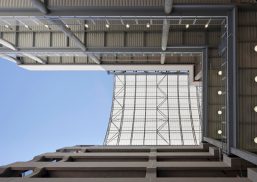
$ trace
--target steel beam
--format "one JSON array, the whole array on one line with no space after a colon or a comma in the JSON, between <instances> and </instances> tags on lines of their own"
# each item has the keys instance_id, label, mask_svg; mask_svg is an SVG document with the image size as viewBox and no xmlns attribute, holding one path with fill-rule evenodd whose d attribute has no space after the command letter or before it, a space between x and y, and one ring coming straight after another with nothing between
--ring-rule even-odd
<instances>
[{"instance_id":1,"label":"steel beam","mask_svg":"<svg viewBox=\"0 0 257 182\"><path fill-rule=\"evenodd\" d=\"M202 139L204 139L204 137L208 137L208 103L208 98L209 100L208 93L209 93L208 90L209 74L208 67L209 69L208 54L208 49L206 48L203 52L202 61L203 79L202 99L202 133Z\"/></svg>"},{"instance_id":2,"label":"steel beam","mask_svg":"<svg viewBox=\"0 0 257 182\"><path fill-rule=\"evenodd\" d=\"M41 12L44 14L48 14L49 13L49 9L48 11L46 4L39 0L31 0L31 2L33 5L35 7Z\"/></svg>"},{"instance_id":3,"label":"steel beam","mask_svg":"<svg viewBox=\"0 0 257 182\"><path fill-rule=\"evenodd\" d=\"M173 5L173 0L165 0L164 5L164 11L167 15L171 13Z\"/></svg>"},{"instance_id":4,"label":"steel beam","mask_svg":"<svg viewBox=\"0 0 257 182\"><path fill-rule=\"evenodd\" d=\"M71 64L61 65L56 64L52 65L49 64L43 65L34 64L28 65L23 64L19 66L27 70L42 71L86 71L137 71L167 71L188 70L189 72L189 78L190 84L197 86L201 86L201 82L195 81L194 78L194 65L154 65L148 64L150 65L144 64L136 64L138 65L124 64L105 65L103 64L99 65L87 64L77 64L69 65Z\"/></svg>"},{"instance_id":5,"label":"steel beam","mask_svg":"<svg viewBox=\"0 0 257 182\"><path fill-rule=\"evenodd\" d=\"M1 54L0 53L0 57L7 60L17 64L21 64L20 60L17 59L7 55Z\"/></svg>"},{"instance_id":6,"label":"steel beam","mask_svg":"<svg viewBox=\"0 0 257 182\"><path fill-rule=\"evenodd\" d=\"M78 48L25 48L19 48L21 49L15 51L8 49L4 48L0 48L0 53L7 54L18 54L27 53L40 56L45 56L53 54L53 55L62 54L63 56L72 55L80 55L82 56L86 54L124 54L129 53L127 54L140 53L150 54L157 53L155 54L170 53L191 53L202 54L202 50L206 47L200 46L191 47L189 46L175 46L173 47L168 47L167 46L166 51L162 51L162 49L158 47L146 47L138 48L134 47L114 48L105 47L99 48L87 48L87 51L85 52Z\"/></svg>"},{"instance_id":7,"label":"steel beam","mask_svg":"<svg viewBox=\"0 0 257 182\"><path fill-rule=\"evenodd\" d=\"M97 64L101 64L101 62L97 57L93 55L89 55L89 58L95 62Z\"/></svg>"},{"instance_id":8,"label":"steel beam","mask_svg":"<svg viewBox=\"0 0 257 182\"><path fill-rule=\"evenodd\" d=\"M195 79L196 80L200 80L203 76L203 71L201 70L196 74Z\"/></svg>"},{"instance_id":9,"label":"steel beam","mask_svg":"<svg viewBox=\"0 0 257 182\"><path fill-rule=\"evenodd\" d=\"M66 26L61 20L57 19L49 19L49 21L56 25L59 29L62 32L68 37L75 42L75 43L78 47L84 51L86 51L86 46L84 45L85 44L80 41L82 40L79 40L77 36L68 28Z\"/></svg>"},{"instance_id":10,"label":"steel beam","mask_svg":"<svg viewBox=\"0 0 257 182\"><path fill-rule=\"evenodd\" d=\"M61 20L57 19L49 19L49 21L53 22L59 29L61 31L68 37L72 40L74 41L74 42L81 50L85 52L87 49L86 47L78 37L68 28L66 26ZM101 63L99 59L96 58L98 57L91 55L88 56L97 64L100 64Z\"/></svg>"},{"instance_id":11,"label":"steel beam","mask_svg":"<svg viewBox=\"0 0 257 182\"><path fill-rule=\"evenodd\" d=\"M165 64L166 55L163 53L161 55L161 64Z\"/></svg>"},{"instance_id":12,"label":"steel beam","mask_svg":"<svg viewBox=\"0 0 257 182\"><path fill-rule=\"evenodd\" d=\"M5 40L1 38L0 39L0 44L1 44L6 47L12 50L18 50L15 46L15 45L6 40Z\"/></svg>"},{"instance_id":13,"label":"steel beam","mask_svg":"<svg viewBox=\"0 0 257 182\"><path fill-rule=\"evenodd\" d=\"M251 153L247 151L234 148L231 148L231 153L239 157L252 163L256 165L257 165L257 155L253 153Z\"/></svg>"},{"instance_id":14,"label":"steel beam","mask_svg":"<svg viewBox=\"0 0 257 182\"><path fill-rule=\"evenodd\" d=\"M219 148L222 148L223 147L222 142L219 141L211 138L205 137L204 136L203 141L204 141Z\"/></svg>"},{"instance_id":15,"label":"steel beam","mask_svg":"<svg viewBox=\"0 0 257 182\"><path fill-rule=\"evenodd\" d=\"M181 98L180 93L179 87L180 89L179 85L180 81L179 80L179 73L177 76L177 85L176 83L177 87L177 96L178 110L179 125L180 136L181 138L181 145L184 145L184 143L183 131L181 117L180 100L180 96Z\"/></svg>"},{"instance_id":16,"label":"steel beam","mask_svg":"<svg viewBox=\"0 0 257 182\"><path fill-rule=\"evenodd\" d=\"M132 7L99 7L85 6L79 7L77 6L73 7L71 6L67 7L61 6L59 7L48 7L49 12L48 12L47 16L77 16L96 17L100 16L107 17L122 17L124 16L131 17L131 15L136 16L141 16L152 17L156 16L161 17L159 16L165 17L168 15L163 11L163 7L136 7L138 8ZM215 5L173 5L172 12L172 16L178 16L176 17L187 16L199 16L197 17L206 16L215 16L219 17L223 16L227 16L227 11L232 9L236 6L232 5ZM40 16L43 14L32 8L14 8L0 8L0 16Z\"/></svg>"},{"instance_id":17,"label":"steel beam","mask_svg":"<svg viewBox=\"0 0 257 182\"><path fill-rule=\"evenodd\" d=\"M23 53L23 56L30 57L28 58L32 59L37 62L41 64L46 64L46 61L42 60L42 59L31 54Z\"/></svg>"},{"instance_id":18,"label":"steel beam","mask_svg":"<svg viewBox=\"0 0 257 182\"><path fill-rule=\"evenodd\" d=\"M168 41L169 30L170 26L168 21L166 20L168 19L164 19L163 22L162 38L162 44L161 42L162 50L164 51L166 50Z\"/></svg>"},{"instance_id":19,"label":"steel beam","mask_svg":"<svg viewBox=\"0 0 257 182\"><path fill-rule=\"evenodd\" d=\"M235 8L229 12L228 21L228 29L227 27L228 35L227 40L228 44L227 51L228 51L227 62L227 93L229 93L227 96L227 105L226 103L227 111L227 119L226 117L227 123L227 153L230 154L231 152L231 148L233 147L237 148L237 108L237 75L237 70L236 49L236 37L237 39L236 32L236 15L237 9Z\"/></svg>"}]
</instances>

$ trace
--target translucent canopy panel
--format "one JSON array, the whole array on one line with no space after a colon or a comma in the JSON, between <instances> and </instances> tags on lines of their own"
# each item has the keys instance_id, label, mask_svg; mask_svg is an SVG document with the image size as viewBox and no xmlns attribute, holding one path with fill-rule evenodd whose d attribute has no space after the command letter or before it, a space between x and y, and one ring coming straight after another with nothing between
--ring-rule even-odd
<instances>
[{"instance_id":1,"label":"translucent canopy panel","mask_svg":"<svg viewBox=\"0 0 257 182\"><path fill-rule=\"evenodd\" d=\"M108 128L105 139L105 145L199 145L201 138L201 87L190 85L188 72L172 72L174 73L158 74L121 74L115 75L115 82L112 109Z\"/></svg>"}]
</instances>

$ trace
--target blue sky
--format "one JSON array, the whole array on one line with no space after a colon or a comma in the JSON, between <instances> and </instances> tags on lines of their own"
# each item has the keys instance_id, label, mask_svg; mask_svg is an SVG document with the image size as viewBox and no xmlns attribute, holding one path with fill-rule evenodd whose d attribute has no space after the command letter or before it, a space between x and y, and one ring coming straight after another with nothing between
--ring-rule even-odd
<instances>
[{"instance_id":1,"label":"blue sky","mask_svg":"<svg viewBox=\"0 0 257 182\"><path fill-rule=\"evenodd\" d=\"M13 63L0 58L0 136L1 140L0 161L0 166L13 162L30 160L35 156L47 152L53 152L59 148L81 144L102 144L105 134L110 114L112 97L113 77L105 72L61 72L40 72L24 70Z\"/></svg>"}]
</instances>

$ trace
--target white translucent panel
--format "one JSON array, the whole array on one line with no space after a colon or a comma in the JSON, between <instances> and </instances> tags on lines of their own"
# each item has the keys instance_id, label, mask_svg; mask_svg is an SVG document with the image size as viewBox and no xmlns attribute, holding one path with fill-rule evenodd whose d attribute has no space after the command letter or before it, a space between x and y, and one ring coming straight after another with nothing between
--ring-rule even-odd
<instances>
[{"instance_id":1,"label":"white translucent panel","mask_svg":"<svg viewBox=\"0 0 257 182\"><path fill-rule=\"evenodd\" d=\"M170 85L176 86L177 84L177 75L169 75L168 82L169 86Z\"/></svg>"},{"instance_id":2,"label":"white translucent panel","mask_svg":"<svg viewBox=\"0 0 257 182\"><path fill-rule=\"evenodd\" d=\"M179 112L178 108L174 109L173 109L169 111L169 117L170 119L175 118L179 118Z\"/></svg>"},{"instance_id":3,"label":"white translucent panel","mask_svg":"<svg viewBox=\"0 0 257 182\"><path fill-rule=\"evenodd\" d=\"M189 85L188 76L185 71L183 74L164 74L135 75L116 75L114 80L115 80L114 96L110 122L105 143L108 145L199 145L201 138L201 118L199 109L201 109L201 87L196 87L192 85Z\"/></svg>"},{"instance_id":4,"label":"white translucent panel","mask_svg":"<svg viewBox=\"0 0 257 182\"><path fill-rule=\"evenodd\" d=\"M144 130L145 124L144 122L137 122L137 120L134 124L134 131L142 131ZM142 133L144 132L140 132Z\"/></svg>"}]
</instances>

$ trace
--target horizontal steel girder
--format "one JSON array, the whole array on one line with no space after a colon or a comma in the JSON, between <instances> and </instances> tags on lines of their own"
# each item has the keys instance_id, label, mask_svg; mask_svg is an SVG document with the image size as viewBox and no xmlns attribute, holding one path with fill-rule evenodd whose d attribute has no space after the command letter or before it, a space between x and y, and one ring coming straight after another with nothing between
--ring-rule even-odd
<instances>
[{"instance_id":1,"label":"horizontal steel girder","mask_svg":"<svg viewBox=\"0 0 257 182\"><path fill-rule=\"evenodd\" d=\"M181 64L163 65L150 65L142 64L138 65L124 64L104 65L105 64L99 65L92 65L85 64L77 65L73 64L73 65L69 64L63 65L47 65L37 64L33 64L31 65L18 65L21 67L28 70L39 71L177 71L179 70L184 71L188 71L190 84L192 84L196 86L200 86L202 82L196 81L194 79L194 65L189 64L185 65Z\"/></svg>"},{"instance_id":2,"label":"horizontal steel girder","mask_svg":"<svg viewBox=\"0 0 257 182\"><path fill-rule=\"evenodd\" d=\"M236 6L232 5L173 5L172 13L168 15L164 12L163 7L101 7L92 7L88 6L80 7L48 7L49 13L45 16L81 16L96 17L100 16L111 17L117 17L126 16L131 17L131 15L136 16L140 16L144 17L153 16L151 17L158 16L156 17L177 16L179 17L184 16L199 16L197 17L204 16L227 16L227 11L232 9ZM0 8L0 16L41 16L45 14L41 12L35 8Z\"/></svg>"},{"instance_id":3,"label":"horizontal steel girder","mask_svg":"<svg viewBox=\"0 0 257 182\"><path fill-rule=\"evenodd\" d=\"M143 48L92 48L88 48L86 52L83 52L81 49L77 48L20 48L20 49L16 51L4 48L0 48L0 53L3 54L16 54L21 55L19 54L27 53L39 56L53 56L58 54L62 54L62 56L77 55L83 56L93 54L145 54L150 54L177 53L202 53L202 51L205 47L204 46L198 47L185 47L181 46L183 47L167 47L166 51L162 51L162 49L158 47L154 48L145 47Z\"/></svg>"}]
</instances>

